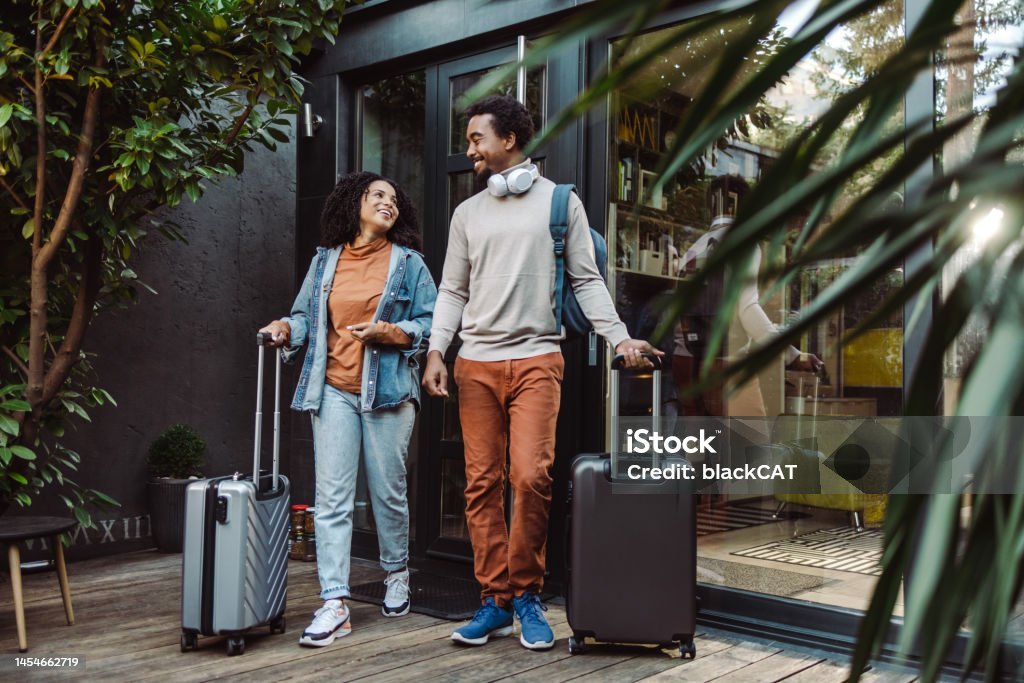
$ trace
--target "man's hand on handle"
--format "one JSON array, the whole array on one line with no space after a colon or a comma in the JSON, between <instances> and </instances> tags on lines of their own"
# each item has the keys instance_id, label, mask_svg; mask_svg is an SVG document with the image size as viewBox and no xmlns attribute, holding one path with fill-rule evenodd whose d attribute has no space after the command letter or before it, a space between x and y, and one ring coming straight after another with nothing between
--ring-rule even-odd
<instances>
[{"instance_id":1,"label":"man's hand on handle","mask_svg":"<svg viewBox=\"0 0 1024 683\"><path fill-rule=\"evenodd\" d=\"M645 353L657 356L665 356L664 352L655 348L648 342L644 340L628 339L619 344L615 349L615 354L622 354L624 358L624 367L633 369L654 367L652 362L642 356Z\"/></svg>"},{"instance_id":2,"label":"man's hand on handle","mask_svg":"<svg viewBox=\"0 0 1024 683\"><path fill-rule=\"evenodd\" d=\"M278 320L270 323L258 331L261 333L266 333L270 334L271 338L268 345L275 347L287 346L290 340L291 329L289 323Z\"/></svg>"},{"instance_id":3,"label":"man's hand on handle","mask_svg":"<svg viewBox=\"0 0 1024 683\"><path fill-rule=\"evenodd\" d=\"M446 397L449 395L447 390L448 376L447 370L443 356L440 352L435 350L428 353L425 368L423 374L422 385L429 395L437 397Z\"/></svg>"}]
</instances>

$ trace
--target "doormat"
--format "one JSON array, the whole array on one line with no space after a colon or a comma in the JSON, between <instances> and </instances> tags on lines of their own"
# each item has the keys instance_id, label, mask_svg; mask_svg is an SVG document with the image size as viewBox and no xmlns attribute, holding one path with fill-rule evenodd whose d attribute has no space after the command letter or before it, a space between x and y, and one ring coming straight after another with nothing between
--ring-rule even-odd
<instances>
[{"instance_id":1,"label":"doormat","mask_svg":"<svg viewBox=\"0 0 1024 683\"><path fill-rule=\"evenodd\" d=\"M480 588L478 582L419 571L414 571L411 575L410 585L411 591L411 611L450 620L462 620L470 618L480 606ZM351 586L352 599L375 604L382 604L386 590L382 580Z\"/></svg>"},{"instance_id":2,"label":"doormat","mask_svg":"<svg viewBox=\"0 0 1024 683\"><path fill-rule=\"evenodd\" d=\"M809 515L797 511L783 510L778 518L773 518L773 510L752 507L736 506L727 506L708 510L699 507L697 513L697 535L700 536L724 532L786 520L802 518Z\"/></svg>"},{"instance_id":3,"label":"doormat","mask_svg":"<svg viewBox=\"0 0 1024 683\"><path fill-rule=\"evenodd\" d=\"M731 553L732 555L849 572L874 576L880 575L882 570L880 564L883 552L883 532L879 529L868 529L860 531L850 527L840 527L832 529L821 530Z\"/></svg>"},{"instance_id":4,"label":"doormat","mask_svg":"<svg viewBox=\"0 0 1024 683\"><path fill-rule=\"evenodd\" d=\"M740 559L728 560L699 556L697 562L697 581L703 583L725 586L729 588L781 596L794 596L818 589L834 580L824 576L797 572L780 567L766 567L748 563Z\"/></svg>"}]
</instances>

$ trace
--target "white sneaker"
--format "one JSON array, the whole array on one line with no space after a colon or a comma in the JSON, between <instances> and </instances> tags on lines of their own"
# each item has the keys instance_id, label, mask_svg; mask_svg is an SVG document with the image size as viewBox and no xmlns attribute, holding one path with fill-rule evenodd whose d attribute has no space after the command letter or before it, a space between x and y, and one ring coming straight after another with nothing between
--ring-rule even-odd
<instances>
[{"instance_id":1,"label":"white sneaker","mask_svg":"<svg viewBox=\"0 0 1024 683\"><path fill-rule=\"evenodd\" d=\"M326 601L322 607L316 611L311 624L303 633L299 640L300 645L318 647L324 647L330 645L336 638L348 635L351 631L350 613L348 607L342 600L333 599Z\"/></svg>"},{"instance_id":2,"label":"white sneaker","mask_svg":"<svg viewBox=\"0 0 1024 683\"><path fill-rule=\"evenodd\" d=\"M411 603L409 581L411 577L407 568L401 571L389 573L384 582L386 590L382 611L384 617L396 617L406 615L410 610Z\"/></svg>"}]
</instances>

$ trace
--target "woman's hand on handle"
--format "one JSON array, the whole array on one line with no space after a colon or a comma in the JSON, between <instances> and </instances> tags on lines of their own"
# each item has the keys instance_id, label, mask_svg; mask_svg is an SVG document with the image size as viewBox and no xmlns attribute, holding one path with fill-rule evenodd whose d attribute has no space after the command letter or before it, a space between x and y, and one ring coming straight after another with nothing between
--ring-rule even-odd
<instances>
[{"instance_id":1,"label":"woman's hand on handle","mask_svg":"<svg viewBox=\"0 0 1024 683\"><path fill-rule=\"evenodd\" d=\"M268 345L275 347L287 346L290 340L291 329L288 323L280 320L276 320L261 328L258 332L270 334L271 338Z\"/></svg>"}]
</instances>

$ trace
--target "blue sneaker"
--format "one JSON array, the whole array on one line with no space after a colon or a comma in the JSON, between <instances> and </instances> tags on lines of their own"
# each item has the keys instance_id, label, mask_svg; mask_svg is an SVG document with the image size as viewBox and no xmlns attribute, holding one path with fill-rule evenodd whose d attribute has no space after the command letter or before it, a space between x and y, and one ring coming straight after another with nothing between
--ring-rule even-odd
<instances>
[{"instance_id":1,"label":"blue sneaker","mask_svg":"<svg viewBox=\"0 0 1024 683\"><path fill-rule=\"evenodd\" d=\"M451 637L453 641L476 646L486 644L491 636L506 636L513 633L513 610L500 608L492 597L487 597L470 622L454 631Z\"/></svg>"},{"instance_id":2,"label":"blue sneaker","mask_svg":"<svg viewBox=\"0 0 1024 683\"><path fill-rule=\"evenodd\" d=\"M536 593L524 593L523 596L513 597L513 607L521 625L521 633L520 642L524 647L534 650L542 650L551 648L554 644L554 634L542 612L548 610Z\"/></svg>"}]
</instances>

